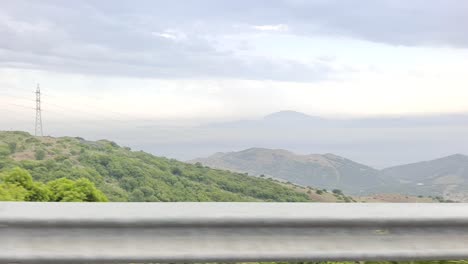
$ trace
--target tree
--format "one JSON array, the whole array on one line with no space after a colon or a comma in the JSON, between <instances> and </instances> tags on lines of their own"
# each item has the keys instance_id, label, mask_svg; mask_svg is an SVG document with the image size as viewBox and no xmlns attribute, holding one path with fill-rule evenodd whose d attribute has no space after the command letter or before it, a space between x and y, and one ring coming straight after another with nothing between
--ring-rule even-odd
<instances>
[{"instance_id":1,"label":"tree","mask_svg":"<svg viewBox=\"0 0 468 264\"><path fill-rule=\"evenodd\" d=\"M51 192L47 187L47 186L42 183L34 183L32 187L29 191L26 200L28 201L32 201L43 202L50 201L51 193Z\"/></svg>"},{"instance_id":2,"label":"tree","mask_svg":"<svg viewBox=\"0 0 468 264\"><path fill-rule=\"evenodd\" d=\"M14 168L14 169L0 177L3 183L0 183L0 200L5 201L45 201L68 202L103 202L107 201L107 197L99 190L95 186L92 182L85 178L81 178L75 181L69 179L63 178L49 182L47 185L39 182L34 182L30 173L24 169L18 168Z\"/></svg>"},{"instance_id":3,"label":"tree","mask_svg":"<svg viewBox=\"0 0 468 264\"><path fill-rule=\"evenodd\" d=\"M182 173L182 169L178 167L175 167L171 169L171 173L175 175L181 176L183 172Z\"/></svg>"},{"instance_id":4,"label":"tree","mask_svg":"<svg viewBox=\"0 0 468 264\"><path fill-rule=\"evenodd\" d=\"M22 187L13 184L3 183L4 184L0 184L0 201L25 201L28 194L28 191Z\"/></svg>"},{"instance_id":5,"label":"tree","mask_svg":"<svg viewBox=\"0 0 468 264\"><path fill-rule=\"evenodd\" d=\"M35 156L36 160L42 160L44 159L46 154L44 150L40 149L39 149L35 151Z\"/></svg>"},{"instance_id":6,"label":"tree","mask_svg":"<svg viewBox=\"0 0 468 264\"><path fill-rule=\"evenodd\" d=\"M52 201L61 202L106 202L107 200L106 196L94 186L94 184L87 179L82 178L75 181L64 178L62 178L52 181L47 184L52 193L51 197Z\"/></svg>"},{"instance_id":7,"label":"tree","mask_svg":"<svg viewBox=\"0 0 468 264\"><path fill-rule=\"evenodd\" d=\"M139 189L135 189L131 194L130 197L130 201L132 202L143 201L144 199L144 195L143 191Z\"/></svg>"},{"instance_id":8,"label":"tree","mask_svg":"<svg viewBox=\"0 0 468 264\"><path fill-rule=\"evenodd\" d=\"M17 143L15 142L9 142L8 144L10 151L10 153L15 153L17 148Z\"/></svg>"},{"instance_id":9,"label":"tree","mask_svg":"<svg viewBox=\"0 0 468 264\"><path fill-rule=\"evenodd\" d=\"M5 197L8 190L8 192L10 197L14 197L13 200L36 201L49 201L50 193L48 189L44 184L40 183L35 183L32 178L28 171L20 168L15 168L3 177L4 184L3 185L4 193ZM7 201L7 198L3 199Z\"/></svg>"},{"instance_id":10,"label":"tree","mask_svg":"<svg viewBox=\"0 0 468 264\"><path fill-rule=\"evenodd\" d=\"M29 190L33 188L34 183L32 177L29 173L29 172L23 169L17 167L8 173L7 173L3 180L6 184L7 183L23 187L25 189Z\"/></svg>"},{"instance_id":11,"label":"tree","mask_svg":"<svg viewBox=\"0 0 468 264\"><path fill-rule=\"evenodd\" d=\"M10 154L11 154L9 147L6 145L0 145L0 157L9 155Z\"/></svg>"},{"instance_id":12,"label":"tree","mask_svg":"<svg viewBox=\"0 0 468 264\"><path fill-rule=\"evenodd\" d=\"M341 190L337 189L333 189L332 192L337 195L343 195L343 192Z\"/></svg>"}]
</instances>

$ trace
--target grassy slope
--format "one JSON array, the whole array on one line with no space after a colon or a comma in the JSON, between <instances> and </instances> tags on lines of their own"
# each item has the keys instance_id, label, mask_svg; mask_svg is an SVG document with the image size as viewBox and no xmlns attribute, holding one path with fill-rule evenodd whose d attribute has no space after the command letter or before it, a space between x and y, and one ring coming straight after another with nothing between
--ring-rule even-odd
<instances>
[{"instance_id":1,"label":"grassy slope","mask_svg":"<svg viewBox=\"0 0 468 264\"><path fill-rule=\"evenodd\" d=\"M0 171L5 170L18 166L28 170L36 180L45 182L63 177L74 179L84 177L89 179L108 196L110 201L272 201L289 202L312 201L307 195L271 181L248 176L243 174L213 169L197 165L188 164L171 159L158 157L142 152L133 152L128 148L120 147L112 142L103 140L95 142L86 141L80 138L68 138L34 137L24 132L0 132Z\"/></svg>"}]
</instances>

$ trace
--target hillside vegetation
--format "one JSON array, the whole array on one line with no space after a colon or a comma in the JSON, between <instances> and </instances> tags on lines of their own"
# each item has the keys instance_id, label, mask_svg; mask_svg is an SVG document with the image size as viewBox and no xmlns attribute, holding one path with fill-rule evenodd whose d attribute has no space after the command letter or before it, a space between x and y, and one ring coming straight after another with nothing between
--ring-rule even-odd
<instances>
[{"instance_id":1,"label":"hillside vegetation","mask_svg":"<svg viewBox=\"0 0 468 264\"><path fill-rule=\"evenodd\" d=\"M300 155L284 150L276 149L252 148L237 152L217 153L209 157L196 159L190 162L197 162L215 168L249 173L251 175L269 177L303 186L313 186L318 188L335 189L340 189L349 194L370 196L385 193L389 193L402 195L433 196L436 200L447 201L451 200L468 202L468 156L458 154L434 160L399 166L378 170L342 157L331 154L318 154Z\"/></svg>"},{"instance_id":2,"label":"hillside vegetation","mask_svg":"<svg viewBox=\"0 0 468 264\"><path fill-rule=\"evenodd\" d=\"M307 202L312 200L307 195L269 180L248 176L244 174L213 169L205 167L200 164L189 164L170 159L154 156L140 151L134 152L127 148L121 147L112 141L103 140L94 142L85 140L81 138L69 138L36 137L24 132L0 132L0 172L7 172L17 167L28 171L36 182L47 183L63 178L75 181L89 180L111 201L249 201Z\"/></svg>"},{"instance_id":3,"label":"hillside vegetation","mask_svg":"<svg viewBox=\"0 0 468 264\"><path fill-rule=\"evenodd\" d=\"M95 187L93 183L87 179L82 178L75 181L64 178L51 181L46 184L33 181L32 177L25 169L16 168L0 175L0 201L23 201L52 202L104 202L108 201L107 197Z\"/></svg>"},{"instance_id":4,"label":"hillside vegetation","mask_svg":"<svg viewBox=\"0 0 468 264\"><path fill-rule=\"evenodd\" d=\"M263 175L287 181L304 186L315 186L320 188L335 189L340 189L352 194L361 194L362 192L371 188L383 185L383 181L378 176L378 170L372 168L332 154L318 155L320 154L303 155L299 155L286 150L277 149L251 148L239 152L217 153L209 157L192 160L191 162L199 162L210 167L248 173L257 176Z\"/></svg>"}]
</instances>

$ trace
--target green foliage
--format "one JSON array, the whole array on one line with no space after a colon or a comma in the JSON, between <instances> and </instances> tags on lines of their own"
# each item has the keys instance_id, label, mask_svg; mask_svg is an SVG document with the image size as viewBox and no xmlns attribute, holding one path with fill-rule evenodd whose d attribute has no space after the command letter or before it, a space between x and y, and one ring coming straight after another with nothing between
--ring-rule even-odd
<instances>
[{"instance_id":1,"label":"green foliage","mask_svg":"<svg viewBox=\"0 0 468 264\"><path fill-rule=\"evenodd\" d=\"M35 151L35 156L36 160L42 160L44 159L46 154L44 150L40 149L39 149Z\"/></svg>"},{"instance_id":2,"label":"green foliage","mask_svg":"<svg viewBox=\"0 0 468 264\"><path fill-rule=\"evenodd\" d=\"M437 197L433 197L433 200L435 200L441 203L452 203L456 202L452 200L447 200L440 196L435 196Z\"/></svg>"},{"instance_id":3,"label":"green foliage","mask_svg":"<svg viewBox=\"0 0 468 264\"><path fill-rule=\"evenodd\" d=\"M15 168L1 176L0 191L0 201L38 201L73 202L102 202L107 201L106 196L96 188L92 182L87 179L82 178L75 181L64 178L58 179L45 184L38 182L34 182L28 171L19 168Z\"/></svg>"},{"instance_id":4,"label":"green foliage","mask_svg":"<svg viewBox=\"0 0 468 264\"><path fill-rule=\"evenodd\" d=\"M171 173L175 175L180 175L178 176L182 175L182 171L179 167L175 167L171 169Z\"/></svg>"},{"instance_id":5,"label":"green foliage","mask_svg":"<svg viewBox=\"0 0 468 264\"><path fill-rule=\"evenodd\" d=\"M0 201L25 201L27 196L28 196L28 191L22 187L12 184L4 183L0 183Z\"/></svg>"},{"instance_id":6,"label":"green foliage","mask_svg":"<svg viewBox=\"0 0 468 264\"><path fill-rule=\"evenodd\" d=\"M144 192L139 189L137 189L133 191L132 192L130 196L130 201L133 202L144 201L145 197Z\"/></svg>"},{"instance_id":7,"label":"green foliage","mask_svg":"<svg viewBox=\"0 0 468 264\"><path fill-rule=\"evenodd\" d=\"M59 181L65 186L51 186L51 182L64 178L74 181L81 179L87 179L106 195L110 201L145 201L149 202L164 201L245 201L309 202L310 198L305 194L294 190L290 187L279 184L273 181L227 171L211 169L200 164L189 164L170 159L155 156L139 151L134 153L127 148L120 147L115 143L105 140L92 142L79 138L38 138L25 134L16 134L12 132L0 132L0 142L17 142L18 147L16 155L22 158L14 160L10 153L0 158L0 171L6 171L15 167L19 167L28 171L36 181L47 183L47 188L57 188L52 193L58 190L62 194L58 196L52 195L51 200L70 200L83 199L83 195L77 195L68 189L70 183ZM36 150L44 150L44 155L43 159L24 158L36 154ZM95 200L100 195L95 195Z\"/></svg>"},{"instance_id":8,"label":"green foliage","mask_svg":"<svg viewBox=\"0 0 468 264\"><path fill-rule=\"evenodd\" d=\"M33 184L33 185L29 191L27 198L27 201L33 201L40 202L51 201L52 193L50 189L45 185L43 183L37 182Z\"/></svg>"},{"instance_id":9,"label":"green foliage","mask_svg":"<svg viewBox=\"0 0 468 264\"><path fill-rule=\"evenodd\" d=\"M316 194L321 195L324 193L322 190L318 190L317 189Z\"/></svg>"},{"instance_id":10,"label":"green foliage","mask_svg":"<svg viewBox=\"0 0 468 264\"><path fill-rule=\"evenodd\" d=\"M57 202L106 202L107 200L106 196L101 192L95 188L94 184L87 179L79 179L75 181L64 178L62 178L49 182L47 185L51 192L51 200Z\"/></svg>"},{"instance_id":11,"label":"green foliage","mask_svg":"<svg viewBox=\"0 0 468 264\"><path fill-rule=\"evenodd\" d=\"M0 157L2 157L3 155L3 157L8 155L11 154L10 150L8 146L9 145L4 144L0 144Z\"/></svg>"},{"instance_id":12,"label":"green foliage","mask_svg":"<svg viewBox=\"0 0 468 264\"><path fill-rule=\"evenodd\" d=\"M17 148L17 143L15 142L9 142L8 144L9 150L10 148L10 153L15 153Z\"/></svg>"},{"instance_id":13,"label":"green foliage","mask_svg":"<svg viewBox=\"0 0 468 264\"><path fill-rule=\"evenodd\" d=\"M343 195L343 192L341 190L337 189L333 189L332 192L333 194L338 195Z\"/></svg>"},{"instance_id":14,"label":"green foliage","mask_svg":"<svg viewBox=\"0 0 468 264\"><path fill-rule=\"evenodd\" d=\"M31 176L26 170L18 168L15 168L3 177L3 182L20 186L28 190L32 188L34 184L33 180Z\"/></svg>"}]
</instances>

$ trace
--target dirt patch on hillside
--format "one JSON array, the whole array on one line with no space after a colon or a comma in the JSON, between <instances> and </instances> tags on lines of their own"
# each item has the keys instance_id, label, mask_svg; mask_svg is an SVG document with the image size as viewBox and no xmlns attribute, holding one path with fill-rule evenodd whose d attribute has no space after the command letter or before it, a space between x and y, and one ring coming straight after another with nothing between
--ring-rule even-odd
<instances>
[{"instance_id":1,"label":"dirt patch on hillside","mask_svg":"<svg viewBox=\"0 0 468 264\"><path fill-rule=\"evenodd\" d=\"M35 153L31 151L24 151L26 152L21 152L13 154L12 156L13 160L17 161L30 160L35 160Z\"/></svg>"}]
</instances>

